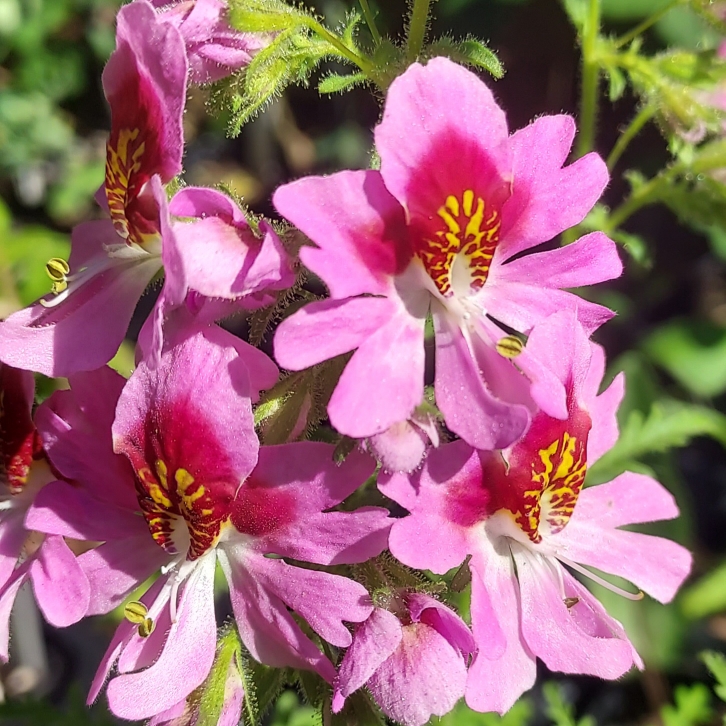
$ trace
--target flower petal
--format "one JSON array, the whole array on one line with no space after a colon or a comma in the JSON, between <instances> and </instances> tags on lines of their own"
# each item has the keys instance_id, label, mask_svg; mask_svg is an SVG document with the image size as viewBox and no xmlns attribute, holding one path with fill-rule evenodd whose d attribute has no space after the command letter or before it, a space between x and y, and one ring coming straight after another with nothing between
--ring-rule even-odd
<instances>
[{"instance_id":1,"label":"flower petal","mask_svg":"<svg viewBox=\"0 0 726 726\"><path fill-rule=\"evenodd\" d=\"M346 652L340 665L339 671L334 683L334 691L332 708L334 713L339 712L342 708L346 698L367 683L371 677L380 666L398 647L402 638L402 627L397 617L384 609L375 608L367 620L356 627L352 643Z\"/></svg>"},{"instance_id":2,"label":"flower petal","mask_svg":"<svg viewBox=\"0 0 726 726\"><path fill-rule=\"evenodd\" d=\"M380 433L395 423L410 417L423 398L425 356L424 341L425 315L419 318L401 310L361 344L344 370L328 405L328 412L331 423L339 432L357 439Z\"/></svg>"},{"instance_id":3,"label":"flower petal","mask_svg":"<svg viewBox=\"0 0 726 726\"><path fill-rule=\"evenodd\" d=\"M366 293L384 295L390 291L393 277L405 268L410 258L404 212L401 206L385 187L378 171L343 171L327 177L308 177L279 187L272 198L277 211L315 242L318 247L302 247L300 255L304 264L323 279L335 300Z\"/></svg>"},{"instance_id":4,"label":"flower petal","mask_svg":"<svg viewBox=\"0 0 726 726\"><path fill-rule=\"evenodd\" d=\"M118 716L132 720L147 718L177 703L181 697L187 696L205 680L212 666L216 647L216 623L214 609L214 588L213 583L215 558L208 558L203 565L198 566L187 582L182 593L176 620L172 622L165 646L158 659L152 666L142 671L118 676L110 681L107 690L110 710Z\"/></svg>"},{"instance_id":5,"label":"flower petal","mask_svg":"<svg viewBox=\"0 0 726 726\"><path fill-rule=\"evenodd\" d=\"M559 563L546 563L540 556L530 552L522 546L512 541L511 546L516 561L522 607L522 634L529 648L552 670L597 676L601 678L612 679L620 677L633 666L632 646L629 641L620 637L618 630L607 627L607 621L602 621L595 635L591 634L591 628L583 629L580 622L574 618L564 601L568 593L560 587L555 569L560 567ZM581 603L576 603L572 608L580 608Z\"/></svg>"},{"instance_id":6,"label":"flower petal","mask_svg":"<svg viewBox=\"0 0 726 726\"><path fill-rule=\"evenodd\" d=\"M551 239L563 231L581 222L599 198L608 182L609 175L605 164L597 154L590 153L563 169L575 132L575 125L571 116L542 116L511 136L507 144L513 156L512 194L502 213L502 236L501 253L505 259L533 246Z\"/></svg>"},{"instance_id":7,"label":"flower petal","mask_svg":"<svg viewBox=\"0 0 726 726\"><path fill-rule=\"evenodd\" d=\"M479 449L488 450L507 447L523 434L529 421L529 412L525 406L509 404L495 399L487 389L480 375L478 368L461 330L455 322L451 320L439 304L432 306L436 336L436 360L435 383L436 400L448 427L471 445Z\"/></svg>"},{"instance_id":8,"label":"flower petal","mask_svg":"<svg viewBox=\"0 0 726 726\"><path fill-rule=\"evenodd\" d=\"M316 364L355 349L393 317L395 308L393 303L386 298L350 298L342 300L324 300L310 303L282 322L275 333L274 344L275 358L282 367L294 371L302 370Z\"/></svg>"},{"instance_id":9,"label":"flower petal","mask_svg":"<svg viewBox=\"0 0 726 726\"><path fill-rule=\"evenodd\" d=\"M63 538L59 536L47 536L32 561L29 572L37 602L44 616L50 624L56 627L65 627L79 621L86 615L90 600L90 586L85 574Z\"/></svg>"}]
</instances>

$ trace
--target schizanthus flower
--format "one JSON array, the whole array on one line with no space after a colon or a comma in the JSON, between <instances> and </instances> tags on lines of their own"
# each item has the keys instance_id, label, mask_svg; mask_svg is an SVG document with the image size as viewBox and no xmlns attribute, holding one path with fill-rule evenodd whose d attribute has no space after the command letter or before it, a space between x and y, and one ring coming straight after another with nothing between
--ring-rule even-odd
<instances>
[{"instance_id":1,"label":"schizanthus flower","mask_svg":"<svg viewBox=\"0 0 726 726\"><path fill-rule=\"evenodd\" d=\"M317 244L301 250L301 260L327 284L332 299L309 304L281 324L275 338L275 358L286 369L299 370L340 354L355 351L333 394L328 409L332 424L342 433L358 438L371 437L408 418L422 401L424 381L424 329L429 312L433 317L436 342L435 394L448 427L472 445L485 449L506 447L522 435L529 421L528 383L511 361L496 353L496 343L506 334L491 318L527 335L535 324L559 309L573 310L589 332L611 317L612 312L561 290L618 277L622 268L614 243L600 233L589 234L568 247L518 257L584 219L609 180L605 164L593 153L564 168L576 128L568 116L545 116L510 136L504 115L487 87L473 74L446 59L434 58L425 67L415 64L392 83L375 139L381 162L380 171L341 172L327 177L309 177L279 188L273 198L278 210Z\"/></svg>"},{"instance_id":2,"label":"schizanthus flower","mask_svg":"<svg viewBox=\"0 0 726 726\"><path fill-rule=\"evenodd\" d=\"M671 495L651 477L626 472L607 484L582 489L586 470L617 438L615 412L623 391L621 377L598 397L604 366L602 351L588 342L586 332L570 313L558 313L535 327L527 344L547 360L567 391L568 418L563 421L538 412L524 438L503 453L476 451L461 440L431 452L422 470L409 478L399 474L379 479L380 489L412 513L393 525L389 549L403 564L444 574L471 555L472 589L472 627L479 651L469 671L466 695L467 704L478 711L506 711L535 680L535 657L541 658L550 669L617 679L634 664L643 665L620 624L608 615L597 600L567 571L568 567L607 585L588 566L626 578L663 603L670 600L690 570L691 556L683 547L661 538L619 529L625 525L673 518L679 513Z\"/></svg>"},{"instance_id":3,"label":"schizanthus flower","mask_svg":"<svg viewBox=\"0 0 726 726\"><path fill-rule=\"evenodd\" d=\"M108 695L113 713L131 719L150 717L178 704L205 680L213 663L216 641L213 577L217 560L225 574L241 639L252 656L267 665L312 669L332 681L333 666L290 615L288 608L307 620L311 628L336 647L349 646L352 637L342 621L359 622L369 617L373 607L364 587L340 575L288 565L282 557L324 566L366 561L384 550L390 525L386 509L370 507L353 512L329 512L373 473L374 461L361 454L353 454L339 467L332 460L332 446L312 442L260 448L254 430L250 398L250 373L233 348L219 345L214 334L195 333L163 354L157 369L141 363L127 384L107 369L77 376L75 380L93 381L93 401L78 399L73 390L55 393L54 414L45 424L56 436L49 454L60 469L75 467L80 490L59 482L48 485L27 517L38 530L104 543L77 558L92 585L89 614L109 612L156 571L163 573L137 603L138 613L118 628L89 695L94 700L114 663L119 674L109 682ZM100 488L90 466L105 466L104 487ZM91 445L97 461L85 462ZM87 418L94 411L95 425Z\"/></svg>"}]
</instances>

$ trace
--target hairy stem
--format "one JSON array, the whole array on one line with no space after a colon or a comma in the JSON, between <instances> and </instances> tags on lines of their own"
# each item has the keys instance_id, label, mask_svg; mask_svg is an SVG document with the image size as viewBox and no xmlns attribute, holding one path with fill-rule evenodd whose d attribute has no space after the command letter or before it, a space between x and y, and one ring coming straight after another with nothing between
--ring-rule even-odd
<instances>
[{"instance_id":1,"label":"hairy stem","mask_svg":"<svg viewBox=\"0 0 726 726\"><path fill-rule=\"evenodd\" d=\"M340 55L356 65L371 79L375 81L375 65L369 60L353 50L347 47L335 34L328 30L325 26L310 17L306 22L307 26L320 37L324 39L338 51Z\"/></svg>"},{"instance_id":2,"label":"hairy stem","mask_svg":"<svg viewBox=\"0 0 726 726\"><path fill-rule=\"evenodd\" d=\"M607 159L607 165L610 172L614 167L630 143L646 124L651 120L655 113L655 108L647 105L641 109L618 139Z\"/></svg>"},{"instance_id":3,"label":"hairy stem","mask_svg":"<svg viewBox=\"0 0 726 726\"><path fill-rule=\"evenodd\" d=\"M577 147L577 155L582 156L593 149L597 116L599 76L599 70L596 55L597 42L600 24L600 0L590 0L587 20L584 30L582 44L582 91L580 111L580 129Z\"/></svg>"},{"instance_id":4,"label":"hairy stem","mask_svg":"<svg viewBox=\"0 0 726 726\"><path fill-rule=\"evenodd\" d=\"M365 19L375 44L379 45L381 41L381 36L376 26L374 16L369 5L368 0L359 0L363 13Z\"/></svg>"},{"instance_id":5,"label":"hairy stem","mask_svg":"<svg viewBox=\"0 0 726 726\"><path fill-rule=\"evenodd\" d=\"M621 48L635 39L657 22L676 6L681 4L681 0L674 0L644 20L629 32L618 38L615 44L615 48Z\"/></svg>"},{"instance_id":6,"label":"hairy stem","mask_svg":"<svg viewBox=\"0 0 726 726\"><path fill-rule=\"evenodd\" d=\"M414 0L408 29L407 50L407 57L410 62L414 62L418 57L423 47L427 29L427 25L429 17L430 7L432 0Z\"/></svg>"}]
</instances>

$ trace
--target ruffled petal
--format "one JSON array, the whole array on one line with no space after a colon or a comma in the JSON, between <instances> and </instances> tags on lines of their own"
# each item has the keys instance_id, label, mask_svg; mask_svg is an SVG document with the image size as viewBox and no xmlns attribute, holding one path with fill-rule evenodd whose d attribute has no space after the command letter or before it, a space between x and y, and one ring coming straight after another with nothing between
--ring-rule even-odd
<instances>
[{"instance_id":1,"label":"ruffled petal","mask_svg":"<svg viewBox=\"0 0 726 726\"><path fill-rule=\"evenodd\" d=\"M521 251L551 239L565 230L581 222L602 194L609 180L606 164L596 153L588 154L570 165L563 167L570 150L576 126L571 116L543 116L510 137L508 147L513 157L512 182L512 194L502 213L502 242L500 248L502 259L507 259Z\"/></svg>"}]
</instances>

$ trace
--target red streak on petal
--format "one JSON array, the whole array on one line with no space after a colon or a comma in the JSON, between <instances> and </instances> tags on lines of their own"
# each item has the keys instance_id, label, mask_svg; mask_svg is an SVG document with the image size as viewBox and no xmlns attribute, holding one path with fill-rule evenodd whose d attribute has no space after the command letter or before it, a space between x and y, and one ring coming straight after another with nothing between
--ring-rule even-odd
<instances>
[{"instance_id":1,"label":"red streak on petal","mask_svg":"<svg viewBox=\"0 0 726 726\"><path fill-rule=\"evenodd\" d=\"M137 67L125 77L121 90L110 99L112 115L112 128L107 148L105 189L111 217L119 235L130 243L143 245L159 233L158 208L148 195L143 195L144 186L154 173L163 173L164 153L161 142L163 135L159 119L164 118L159 98L153 86Z\"/></svg>"},{"instance_id":2,"label":"red streak on petal","mask_svg":"<svg viewBox=\"0 0 726 726\"><path fill-rule=\"evenodd\" d=\"M241 532L253 536L263 536L277 530L294 521L296 513L294 498L285 492L276 490L255 479L253 474L241 488L234 503L231 520L236 529Z\"/></svg>"},{"instance_id":3,"label":"red streak on petal","mask_svg":"<svg viewBox=\"0 0 726 726\"><path fill-rule=\"evenodd\" d=\"M0 482L5 479L11 493L15 494L20 492L26 484L33 459L40 455L42 446L31 417L32 400L26 400L22 379L27 373L0 363Z\"/></svg>"}]
</instances>

